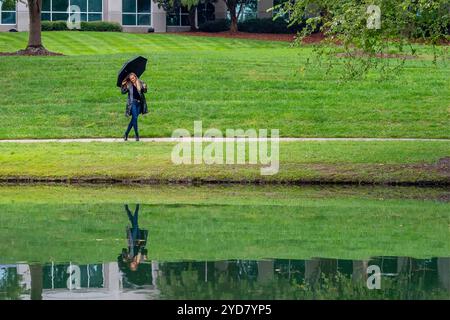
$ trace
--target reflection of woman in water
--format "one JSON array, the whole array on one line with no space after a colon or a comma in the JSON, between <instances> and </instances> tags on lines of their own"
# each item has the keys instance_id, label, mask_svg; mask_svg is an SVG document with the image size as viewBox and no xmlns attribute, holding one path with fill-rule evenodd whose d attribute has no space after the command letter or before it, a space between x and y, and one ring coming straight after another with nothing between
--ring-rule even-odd
<instances>
[{"instance_id":1,"label":"reflection of woman in water","mask_svg":"<svg viewBox=\"0 0 450 320\"><path fill-rule=\"evenodd\" d=\"M127 212L128 217L131 223L131 228L127 226L128 252L128 257L127 257L130 262L130 268L132 271L136 271L137 267L142 260L146 260L147 251L145 248L147 237L147 230L143 230L139 229L138 221L139 205L137 203L135 211L133 216L128 206L129 205L125 205L125 209Z\"/></svg>"},{"instance_id":2,"label":"reflection of woman in water","mask_svg":"<svg viewBox=\"0 0 450 320\"><path fill-rule=\"evenodd\" d=\"M137 271L139 266L141 262L147 260L147 249L145 249L147 242L148 231L139 228L138 220L139 208L139 204L137 204L133 215L128 206L129 205L125 205L125 209L132 227L127 226L126 230L128 245L128 249L124 248L123 247L121 255L118 258L119 268L125 273L129 276L129 271L133 272Z\"/></svg>"}]
</instances>

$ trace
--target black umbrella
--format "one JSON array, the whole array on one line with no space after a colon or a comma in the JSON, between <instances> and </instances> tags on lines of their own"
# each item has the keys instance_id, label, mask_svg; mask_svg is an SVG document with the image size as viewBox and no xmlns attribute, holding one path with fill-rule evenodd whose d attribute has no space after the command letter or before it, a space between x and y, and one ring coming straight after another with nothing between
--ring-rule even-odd
<instances>
[{"instance_id":1,"label":"black umbrella","mask_svg":"<svg viewBox=\"0 0 450 320\"><path fill-rule=\"evenodd\" d=\"M123 80L131 73L135 73L137 77L140 77L144 72L146 68L147 60L147 59L141 56L138 56L126 62L118 73L117 86L120 87Z\"/></svg>"}]
</instances>

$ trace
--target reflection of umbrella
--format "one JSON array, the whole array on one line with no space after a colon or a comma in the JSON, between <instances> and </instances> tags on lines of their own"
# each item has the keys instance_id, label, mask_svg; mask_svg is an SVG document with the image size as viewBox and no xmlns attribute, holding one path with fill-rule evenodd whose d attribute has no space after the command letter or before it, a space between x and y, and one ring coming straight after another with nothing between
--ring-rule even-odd
<instances>
[{"instance_id":1,"label":"reflection of umbrella","mask_svg":"<svg viewBox=\"0 0 450 320\"><path fill-rule=\"evenodd\" d=\"M141 56L138 56L125 63L121 69L118 74L117 85L119 87L120 87L122 82L127 76L129 74L132 72L136 74L139 77L143 74L146 68L147 60L147 59Z\"/></svg>"}]
</instances>

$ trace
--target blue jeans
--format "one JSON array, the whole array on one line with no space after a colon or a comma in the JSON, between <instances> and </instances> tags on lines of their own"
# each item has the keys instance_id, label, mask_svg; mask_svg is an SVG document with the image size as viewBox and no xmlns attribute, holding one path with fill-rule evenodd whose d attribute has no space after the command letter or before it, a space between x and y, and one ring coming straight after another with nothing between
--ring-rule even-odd
<instances>
[{"instance_id":1,"label":"blue jeans","mask_svg":"<svg viewBox=\"0 0 450 320\"><path fill-rule=\"evenodd\" d=\"M138 217L139 209L140 205L138 204L137 203L134 214L133 216L131 212L129 209L128 205L125 205L125 208L127 212L127 214L132 226L131 229L131 234L133 241L136 241L138 236L139 227L138 222Z\"/></svg>"},{"instance_id":2,"label":"blue jeans","mask_svg":"<svg viewBox=\"0 0 450 320\"><path fill-rule=\"evenodd\" d=\"M132 117L129 124L125 134L128 138L129 132L130 132L132 128L134 128L135 136L135 137L139 137L138 128L138 117L140 113L140 106L139 102L135 101L133 101L131 108L131 113Z\"/></svg>"}]
</instances>

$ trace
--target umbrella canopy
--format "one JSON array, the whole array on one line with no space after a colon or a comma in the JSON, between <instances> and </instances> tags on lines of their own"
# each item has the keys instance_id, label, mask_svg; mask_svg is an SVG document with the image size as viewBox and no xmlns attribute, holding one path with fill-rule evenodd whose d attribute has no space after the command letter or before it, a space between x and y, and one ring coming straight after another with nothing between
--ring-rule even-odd
<instances>
[{"instance_id":1,"label":"umbrella canopy","mask_svg":"<svg viewBox=\"0 0 450 320\"><path fill-rule=\"evenodd\" d=\"M120 87L122 82L129 74L133 72L134 73L139 77L143 74L146 68L147 60L147 59L141 56L138 56L134 58L125 63L121 69L118 74L117 85L119 87Z\"/></svg>"}]
</instances>

